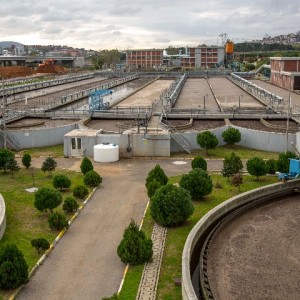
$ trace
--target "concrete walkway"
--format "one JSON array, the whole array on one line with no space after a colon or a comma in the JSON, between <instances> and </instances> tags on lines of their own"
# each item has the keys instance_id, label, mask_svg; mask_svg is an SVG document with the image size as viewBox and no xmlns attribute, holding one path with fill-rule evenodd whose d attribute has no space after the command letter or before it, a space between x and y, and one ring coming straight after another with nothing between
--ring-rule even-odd
<instances>
[{"instance_id":1,"label":"concrete walkway","mask_svg":"<svg viewBox=\"0 0 300 300\"><path fill-rule=\"evenodd\" d=\"M47 300L62 299L66 300L71 299L100 299L111 295L118 290L125 266L118 257L116 251L124 230L132 218L139 224L148 200L145 185L145 178L149 172L158 162L164 170L167 176L182 174L191 170L190 159L183 162L179 159L156 160L129 159L110 164L100 164L94 163L95 169L103 178L103 182L100 187L58 244L21 292L16 299L28 299L32 300L39 299ZM74 170L79 170L81 159L57 159L58 167ZM208 166L210 170L220 169L221 161L209 161ZM36 167L40 167L45 159L33 159L33 163Z\"/></svg>"}]
</instances>

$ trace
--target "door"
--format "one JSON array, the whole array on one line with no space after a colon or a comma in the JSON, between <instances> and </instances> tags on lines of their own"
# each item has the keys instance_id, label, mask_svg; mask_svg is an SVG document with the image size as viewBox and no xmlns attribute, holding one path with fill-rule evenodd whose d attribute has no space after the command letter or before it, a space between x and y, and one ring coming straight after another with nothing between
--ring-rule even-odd
<instances>
[{"instance_id":1,"label":"door","mask_svg":"<svg viewBox=\"0 0 300 300\"><path fill-rule=\"evenodd\" d=\"M82 146L82 139L80 138L71 138L71 156L81 156L83 155Z\"/></svg>"}]
</instances>

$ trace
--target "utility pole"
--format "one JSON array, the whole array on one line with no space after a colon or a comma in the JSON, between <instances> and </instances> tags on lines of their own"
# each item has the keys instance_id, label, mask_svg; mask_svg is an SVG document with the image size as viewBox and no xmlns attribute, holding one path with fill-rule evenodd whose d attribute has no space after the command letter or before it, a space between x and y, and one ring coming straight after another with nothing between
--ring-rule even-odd
<instances>
[{"instance_id":1,"label":"utility pole","mask_svg":"<svg viewBox=\"0 0 300 300\"><path fill-rule=\"evenodd\" d=\"M290 110L291 104L291 100L290 91L289 93L288 100L288 104L287 119L286 134L286 138L285 153L288 151L288 140L289 126Z\"/></svg>"},{"instance_id":2,"label":"utility pole","mask_svg":"<svg viewBox=\"0 0 300 300\"><path fill-rule=\"evenodd\" d=\"M3 106L2 123L3 129L4 145L3 144L4 149L7 149L7 138L6 134L7 136L6 129L6 103L4 89L5 91L4 86L4 77L2 77L2 94Z\"/></svg>"}]
</instances>

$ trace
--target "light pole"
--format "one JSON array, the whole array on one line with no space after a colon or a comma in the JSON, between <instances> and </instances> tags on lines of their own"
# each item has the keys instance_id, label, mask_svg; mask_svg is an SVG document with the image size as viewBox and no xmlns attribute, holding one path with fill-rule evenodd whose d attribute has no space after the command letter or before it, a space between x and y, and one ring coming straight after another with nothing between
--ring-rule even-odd
<instances>
[{"instance_id":1,"label":"light pole","mask_svg":"<svg viewBox=\"0 0 300 300\"><path fill-rule=\"evenodd\" d=\"M240 107L241 101L241 100L243 97L243 95L240 95L239 98L239 111L240 109L241 105Z\"/></svg>"},{"instance_id":2,"label":"light pole","mask_svg":"<svg viewBox=\"0 0 300 300\"><path fill-rule=\"evenodd\" d=\"M207 99L209 95L207 94L205 95L204 96L204 103L203 107L204 113L205 115L206 107L206 97Z\"/></svg>"}]
</instances>

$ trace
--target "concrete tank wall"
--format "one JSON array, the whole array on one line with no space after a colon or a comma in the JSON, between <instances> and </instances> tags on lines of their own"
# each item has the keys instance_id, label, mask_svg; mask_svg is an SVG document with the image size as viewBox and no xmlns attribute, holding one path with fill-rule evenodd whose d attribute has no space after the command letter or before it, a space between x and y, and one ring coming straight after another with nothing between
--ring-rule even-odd
<instances>
[{"instance_id":1,"label":"concrete tank wall","mask_svg":"<svg viewBox=\"0 0 300 300\"><path fill-rule=\"evenodd\" d=\"M270 132L260 131L239 127L232 125L227 125L222 127L210 130L213 133L217 136L219 142L218 146L221 146L225 144L222 137L222 132L230 127L237 128L241 133L241 141L237 145L249 148L254 149L273 152L284 152L286 145L286 135L283 133ZM190 142L192 150L200 149L200 147L197 143L197 135L200 131L198 132L189 132L183 133L184 137ZM292 134L290 133L288 137L288 150L294 152L294 150L291 145L291 142L294 142L297 146L296 139L296 134ZM184 151L178 143L172 139L171 142L171 152L175 152ZM300 134L298 134L298 144L298 149L300 149Z\"/></svg>"},{"instance_id":2,"label":"concrete tank wall","mask_svg":"<svg viewBox=\"0 0 300 300\"><path fill-rule=\"evenodd\" d=\"M24 149L36 147L52 146L53 145L63 144L65 134L76 128L76 123L72 123L74 124L69 124L64 126L47 128L32 129L24 130L10 130L9 133L11 135L18 141L20 149ZM0 146L4 147L3 146L3 138L4 137L0 136ZM9 145L9 141L7 144Z\"/></svg>"},{"instance_id":3,"label":"concrete tank wall","mask_svg":"<svg viewBox=\"0 0 300 300\"><path fill-rule=\"evenodd\" d=\"M6 207L4 199L0 193L0 240L1 240L4 234L6 227Z\"/></svg>"},{"instance_id":4,"label":"concrete tank wall","mask_svg":"<svg viewBox=\"0 0 300 300\"><path fill-rule=\"evenodd\" d=\"M187 238L184 248L182 258L182 298L185 300L196 300L198 299L193 287L191 280L191 272L190 267L192 255L198 242L206 232L209 227L215 222L223 217L235 209L253 201L259 199L265 200L266 198L271 199L282 195L291 193L294 189L300 189L300 180L292 180L285 183L277 183L260 188L241 194L230 199L217 206L206 214L193 228Z\"/></svg>"}]
</instances>

